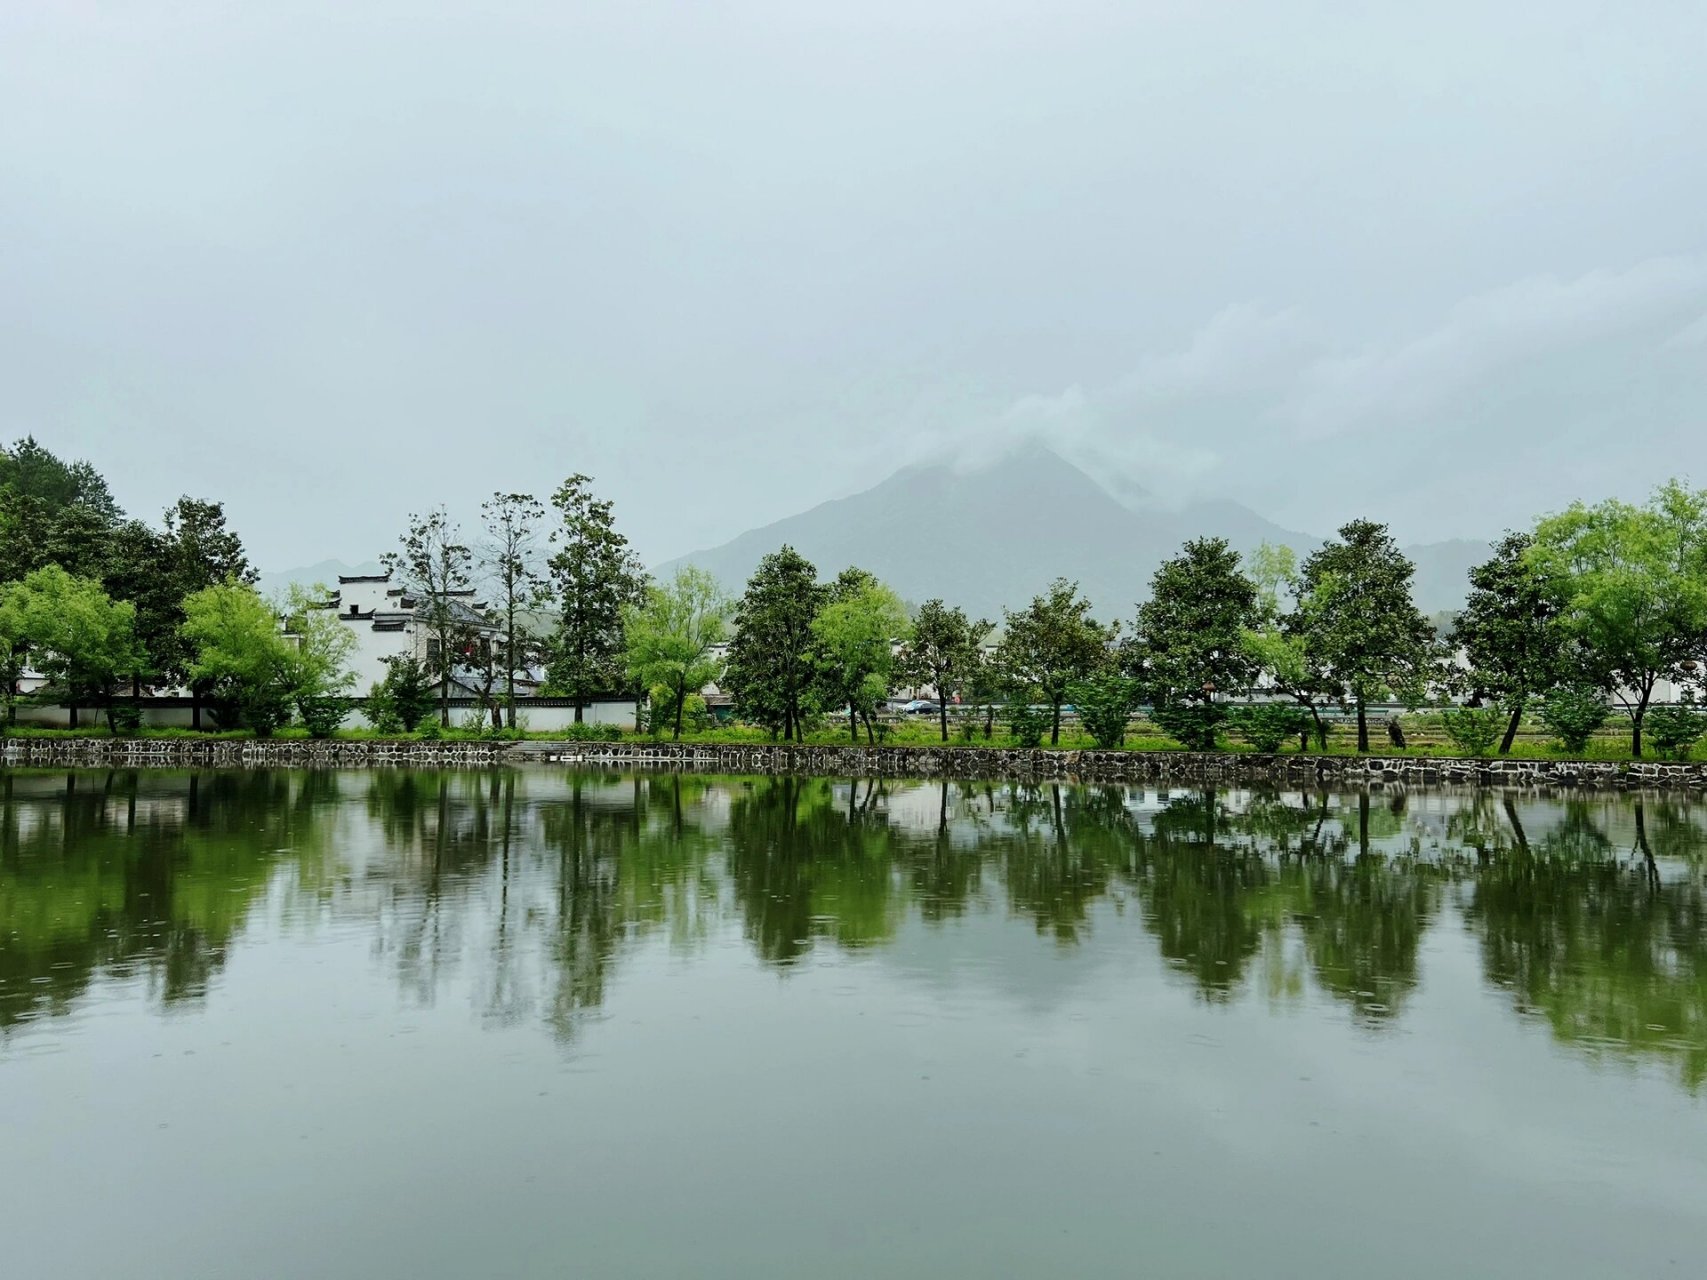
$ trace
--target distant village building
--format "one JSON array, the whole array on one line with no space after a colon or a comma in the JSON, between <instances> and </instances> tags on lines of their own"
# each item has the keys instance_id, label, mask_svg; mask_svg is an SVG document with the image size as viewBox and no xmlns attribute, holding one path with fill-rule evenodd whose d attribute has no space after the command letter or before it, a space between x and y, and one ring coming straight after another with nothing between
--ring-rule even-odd
<instances>
[{"instance_id":1,"label":"distant village building","mask_svg":"<svg viewBox=\"0 0 1707 1280\"><path fill-rule=\"evenodd\" d=\"M437 664L437 642L418 613L419 602L394 583L389 574L339 576L337 589L322 605L333 610L357 639L347 667L355 674L355 691L364 694L387 674L389 659L411 656L424 663ZM477 638L476 643L490 645L501 635L501 629L490 620L473 589L447 592L447 600L459 624ZM483 677L470 663L453 667L451 696L478 696ZM528 697L536 692L540 680L532 671L517 677L517 693Z\"/></svg>"}]
</instances>

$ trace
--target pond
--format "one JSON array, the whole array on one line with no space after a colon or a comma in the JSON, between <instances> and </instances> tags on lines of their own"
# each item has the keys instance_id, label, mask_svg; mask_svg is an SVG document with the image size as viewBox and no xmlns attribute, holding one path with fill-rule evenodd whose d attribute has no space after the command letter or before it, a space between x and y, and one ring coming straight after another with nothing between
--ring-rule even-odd
<instances>
[{"instance_id":1,"label":"pond","mask_svg":"<svg viewBox=\"0 0 1707 1280\"><path fill-rule=\"evenodd\" d=\"M1437 791L1322 793L575 773L535 768L495 772L0 772L0 1234L8 1276L410 1276L1699 1276L1707 1250L1707 804L1674 797Z\"/></svg>"}]
</instances>

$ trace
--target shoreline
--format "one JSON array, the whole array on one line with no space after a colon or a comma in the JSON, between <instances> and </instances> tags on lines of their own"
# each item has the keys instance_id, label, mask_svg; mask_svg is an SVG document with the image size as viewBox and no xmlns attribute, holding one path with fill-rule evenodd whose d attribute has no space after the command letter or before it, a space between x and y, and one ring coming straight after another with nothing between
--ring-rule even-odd
<instances>
[{"instance_id":1,"label":"shoreline","mask_svg":"<svg viewBox=\"0 0 1707 1280\"><path fill-rule=\"evenodd\" d=\"M1286 755L1223 752L1125 751L958 747L614 742L250 739L11 738L0 741L0 767L213 768L491 768L536 765L763 775L947 778L991 781L1109 783L1157 782L1279 785L1292 788L1340 785L1452 785L1534 790L1542 789L1707 791L1707 762L1557 760L1404 756Z\"/></svg>"}]
</instances>

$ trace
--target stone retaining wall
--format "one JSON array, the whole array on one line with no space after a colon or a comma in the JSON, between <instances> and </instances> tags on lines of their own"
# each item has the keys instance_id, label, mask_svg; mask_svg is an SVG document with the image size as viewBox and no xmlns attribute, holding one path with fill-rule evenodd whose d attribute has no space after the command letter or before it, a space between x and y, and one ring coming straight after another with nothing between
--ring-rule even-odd
<instances>
[{"instance_id":1,"label":"stone retaining wall","mask_svg":"<svg viewBox=\"0 0 1707 1280\"><path fill-rule=\"evenodd\" d=\"M13 738L0 740L0 764L54 767L134 768L139 767L362 768L405 767L426 769L488 767L503 763L511 742L362 741L285 739L280 740L57 738Z\"/></svg>"},{"instance_id":2,"label":"stone retaining wall","mask_svg":"<svg viewBox=\"0 0 1707 1280\"><path fill-rule=\"evenodd\" d=\"M511 759L622 768L663 768L709 773L792 773L801 775L931 777L1099 782L1176 781L1181 783L1268 784L1290 787L1339 784L1480 785L1518 788L1707 789L1707 763L1631 763L1558 760L1470 760L1367 756L1279 756L1221 753L1022 750L1013 749L619 743L519 743Z\"/></svg>"},{"instance_id":3,"label":"stone retaining wall","mask_svg":"<svg viewBox=\"0 0 1707 1280\"><path fill-rule=\"evenodd\" d=\"M669 769L708 773L930 778L1251 784L1286 786L1397 784L1557 788L1707 790L1707 763L1629 763L1558 760L1465 760L1372 756L1277 756L1219 753L1020 750L1015 749L695 744L648 743L362 741L57 738L0 739L0 764L63 767L479 768L534 762L622 769Z\"/></svg>"}]
</instances>

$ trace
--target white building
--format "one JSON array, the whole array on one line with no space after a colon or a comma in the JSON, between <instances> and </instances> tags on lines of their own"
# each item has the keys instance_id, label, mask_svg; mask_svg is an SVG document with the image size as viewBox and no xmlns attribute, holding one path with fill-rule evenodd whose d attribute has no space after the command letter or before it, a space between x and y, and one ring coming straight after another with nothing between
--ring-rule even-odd
<instances>
[{"instance_id":1,"label":"white building","mask_svg":"<svg viewBox=\"0 0 1707 1280\"><path fill-rule=\"evenodd\" d=\"M410 655L425 663L437 661L437 641L418 612L418 601L392 582L391 574L340 576L337 589L321 606L332 610L357 640L347 665L355 676L355 691L364 694L387 674L386 660ZM472 589L446 593L459 624L489 644L501 634ZM478 694L472 666L454 672L452 693ZM532 695L537 687L537 677L518 677L518 693Z\"/></svg>"}]
</instances>

